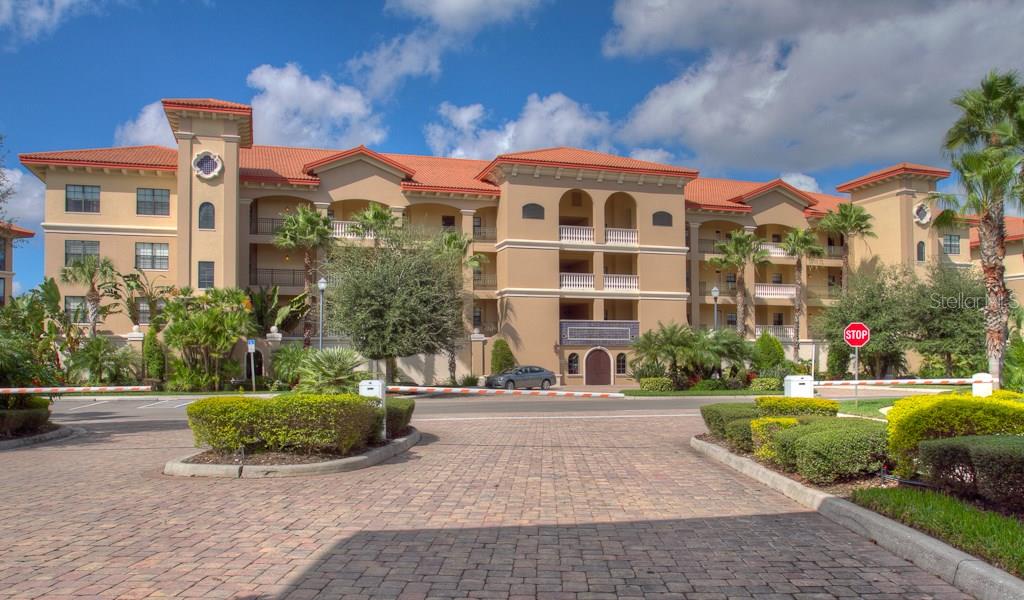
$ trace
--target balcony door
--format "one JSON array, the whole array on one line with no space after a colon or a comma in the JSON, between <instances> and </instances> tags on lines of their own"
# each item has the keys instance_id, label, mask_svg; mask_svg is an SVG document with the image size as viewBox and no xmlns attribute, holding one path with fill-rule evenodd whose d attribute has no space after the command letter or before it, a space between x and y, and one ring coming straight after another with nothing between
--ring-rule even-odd
<instances>
[{"instance_id":1,"label":"balcony door","mask_svg":"<svg viewBox=\"0 0 1024 600\"><path fill-rule=\"evenodd\" d=\"M587 356L585 362L585 385L611 385L611 359L606 351L599 349L593 349Z\"/></svg>"}]
</instances>

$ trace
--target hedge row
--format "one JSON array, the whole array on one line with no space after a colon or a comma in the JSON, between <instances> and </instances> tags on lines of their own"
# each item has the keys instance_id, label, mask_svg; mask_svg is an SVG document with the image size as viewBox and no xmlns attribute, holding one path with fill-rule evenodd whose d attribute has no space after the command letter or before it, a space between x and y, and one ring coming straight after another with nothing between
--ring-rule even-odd
<instances>
[{"instance_id":1,"label":"hedge row","mask_svg":"<svg viewBox=\"0 0 1024 600\"><path fill-rule=\"evenodd\" d=\"M923 441L919 447L921 469L927 481L947 491L969 497L980 497L1014 511L1024 511L1024 436L995 435L991 436L969 436Z\"/></svg>"},{"instance_id":2,"label":"hedge row","mask_svg":"<svg viewBox=\"0 0 1024 600\"><path fill-rule=\"evenodd\" d=\"M15 409L0 409L0 437L11 437L17 435L27 435L37 432L48 423L50 415L50 401L46 398L34 397L28 399L25 403L25 408Z\"/></svg>"},{"instance_id":3,"label":"hedge row","mask_svg":"<svg viewBox=\"0 0 1024 600\"><path fill-rule=\"evenodd\" d=\"M840 408L838 402L832 400L813 398L799 398L780 396L763 396L755 399L755 403L762 415L767 416L821 415L828 416L835 416Z\"/></svg>"},{"instance_id":4,"label":"hedge row","mask_svg":"<svg viewBox=\"0 0 1024 600\"><path fill-rule=\"evenodd\" d=\"M387 431L389 437L398 437L408 429L415 409L415 400L411 398L396 398L386 400L387 418Z\"/></svg>"},{"instance_id":5,"label":"hedge row","mask_svg":"<svg viewBox=\"0 0 1024 600\"><path fill-rule=\"evenodd\" d=\"M666 392L673 391L675 387L671 379L667 377L648 377L639 379L640 389L646 391L655 391Z\"/></svg>"}]
</instances>

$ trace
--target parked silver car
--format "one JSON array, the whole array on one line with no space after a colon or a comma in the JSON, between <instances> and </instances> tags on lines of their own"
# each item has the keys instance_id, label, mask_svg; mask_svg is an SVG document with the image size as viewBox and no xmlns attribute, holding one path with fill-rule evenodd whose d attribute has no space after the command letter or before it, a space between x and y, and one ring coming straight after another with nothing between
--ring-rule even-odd
<instances>
[{"instance_id":1,"label":"parked silver car","mask_svg":"<svg viewBox=\"0 0 1024 600\"><path fill-rule=\"evenodd\" d=\"M556 380L555 374L551 371L538 366L519 366L488 377L486 381L486 387L512 389L538 387L542 389L548 389Z\"/></svg>"}]
</instances>

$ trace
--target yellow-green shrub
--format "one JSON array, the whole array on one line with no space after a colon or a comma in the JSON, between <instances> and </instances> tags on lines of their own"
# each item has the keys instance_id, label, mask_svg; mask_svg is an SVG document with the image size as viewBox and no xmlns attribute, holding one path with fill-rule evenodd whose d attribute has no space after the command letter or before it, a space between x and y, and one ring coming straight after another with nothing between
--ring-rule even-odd
<instances>
[{"instance_id":1,"label":"yellow-green shrub","mask_svg":"<svg viewBox=\"0 0 1024 600\"><path fill-rule=\"evenodd\" d=\"M994 390L990 397L988 398L1000 400L1007 400L1024 401L1024 394L1012 390L1004 389L1000 389L998 390Z\"/></svg>"},{"instance_id":2,"label":"yellow-green shrub","mask_svg":"<svg viewBox=\"0 0 1024 600\"><path fill-rule=\"evenodd\" d=\"M666 392L673 391L675 387L671 379L667 377L646 377L639 380L641 390L648 391L657 391Z\"/></svg>"},{"instance_id":3,"label":"yellow-green shrub","mask_svg":"<svg viewBox=\"0 0 1024 600\"><path fill-rule=\"evenodd\" d=\"M750 425L754 455L761 459L775 461L777 450L774 445L773 438L776 432L797 426L801 423L796 417L762 417L751 421Z\"/></svg>"},{"instance_id":4,"label":"yellow-green shrub","mask_svg":"<svg viewBox=\"0 0 1024 600\"><path fill-rule=\"evenodd\" d=\"M838 402L832 400L813 398L799 398L780 396L762 396L755 399L755 403L762 415L767 416L814 415L835 416L840 408Z\"/></svg>"}]
</instances>

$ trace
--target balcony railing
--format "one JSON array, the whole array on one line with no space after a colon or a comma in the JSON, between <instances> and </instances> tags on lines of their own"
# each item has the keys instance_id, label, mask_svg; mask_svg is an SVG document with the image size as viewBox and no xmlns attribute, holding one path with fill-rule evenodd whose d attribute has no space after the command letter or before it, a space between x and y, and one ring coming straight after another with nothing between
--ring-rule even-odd
<instances>
[{"instance_id":1,"label":"balcony railing","mask_svg":"<svg viewBox=\"0 0 1024 600\"><path fill-rule=\"evenodd\" d=\"M497 334L498 330L498 324L495 322L481 322L474 325L474 329L479 331L479 333L489 337Z\"/></svg>"},{"instance_id":2,"label":"balcony railing","mask_svg":"<svg viewBox=\"0 0 1024 600\"><path fill-rule=\"evenodd\" d=\"M795 326L791 325L755 325L755 335L758 336L765 332L781 340L793 340L795 337Z\"/></svg>"},{"instance_id":3,"label":"balcony railing","mask_svg":"<svg viewBox=\"0 0 1024 600\"><path fill-rule=\"evenodd\" d=\"M301 269L271 269L257 268L250 273L250 285L258 285L267 286L271 285L284 286L304 286L304 271Z\"/></svg>"},{"instance_id":4,"label":"balcony railing","mask_svg":"<svg viewBox=\"0 0 1024 600\"><path fill-rule=\"evenodd\" d=\"M594 289L594 275L591 273L560 273L560 289L573 289L590 290Z\"/></svg>"},{"instance_id":5,"label":"balcony railing","mask_svg":"<svg viewBox=\"0 0 1024 600\"><path fill-rule=\"evenodd\" d=\"M639 289L638 275L624 274L604 274L604 289L608 290L623 291L633 291Z\"/></svg>"},{"instance_id":6,"label":"balcony railing","mask_svg":"<svg viewBox=\"0 0 1024 600\"><path fill-rule=\"evenodd\" d=\"M563 242L572 243L580 243L585 244L594 242L594 232L593 227L585 226L575 226L559 225L559 240Z\"/></svg>"},{"instance_id":7,"label":"balcony railing","mask_svg":"<svg viewBox=\"0 0 1024 600\"><path fill-rule=\"evenodd\" d=\"M482 226L473 228L473 237L475 241L492 242L496 240L496 227L486 227Z\"/></svg>"},{"instance_id":8,"label":"balcony railing","mask_svg":"<svg viewBox=\"0 0 1024 600\"><path fill-rule=\"evenodd\" d=\"M473 277L473 290L495 290L497 287L497 283L496 274L490 273L476 273Z\"/></svg>"},{"instance_id":9,"label":"balcony railing","mask_svg":"<svg viewBox=\"0 0 1024 600\"><path fill-rule=\"evenodd\" d=\"M763 298L796 298L796 285L794 284L755 283L755 288L754 293L756 297Z\"/></svg>"},{"instance_id":10,"label":"balcony railing","mask_svg":"<svg viewBox=\"0 0 1024 600\"><path fill-rule=\"evenodd\" d=\"M843 253L844 246L830 245L825 246L825 256L832 258L841 258Z\"/></svg>"},{"instance_id":11,"label":"balcony railing","mask_svg":"<svg viewBox=\"0 0 1024 600\"><path fill-rule=\"evenodd\" d=\"M699 293L704 296L710 296L712 288L718 287L721 296L734 296L736 289L736 282L712 282L702 281L699 285Z\"/></svg>"},{"instance_id":12,"label":"balcony railing","mask_svg":"<svg viewBox=\"0 0 1024 600\"><path fill-rule=\"evenodd\" d=\"M284 219L272 218L256 218L250 222L250 234L257 235L272 235L277 233L284 224Z\"/></svg>"},{"instance_id":13,"label":"balcony railing","mask_svg":"<svg viewBox=\"0 0 1024 600\"><path fill-rule=\"evenodd\" d=\"M560 336L561 344L567 345L629 346L639 335L639 321L633 320L560 320Z\"/></svg>"},{"instance_id":14,"label":"balcony railing","mask_svg":"<svg viewBox=\"0 0 1024 600\"><path fill-rule=\"evenodd\" d=\"M767 253L771 257L790 257L791 255L784 249L780 243L774 242L762 242L761 246Z\"/></svg>"},{"instance_id":15,"label":"balcony railing","mask_svg":"<svg viewBox=\"0 0 1024 600\"><path fill-rule=\"evenodd\" d=\"M613 228L605 228L605 243L611 245L635 246L638 242L637 233L637 229Z\"/></svg>"},{"instance_id":16,"label":"balcony railing","mask_svg":"<svg viewBox=\"0 0 1024 600\"><path fill-rule=\"evenodd\" d=\"M357 223L353 221L332 221L334 238L359 239L371 239L375 236L371 233L368 235L363 235L358 232Z\"/></svg>"},{"instance_id":17,"label":"balcony railing","mask_svg":"<svg viewBox=\"0 0 1024 600\"><path fill-rule=\"evenodd\" d=\"M716 248L717 244L722 240L708 239L698 239L698 248L699 252L706 254L718 254L719 252Z\"/></svg>"}]
</instances>

